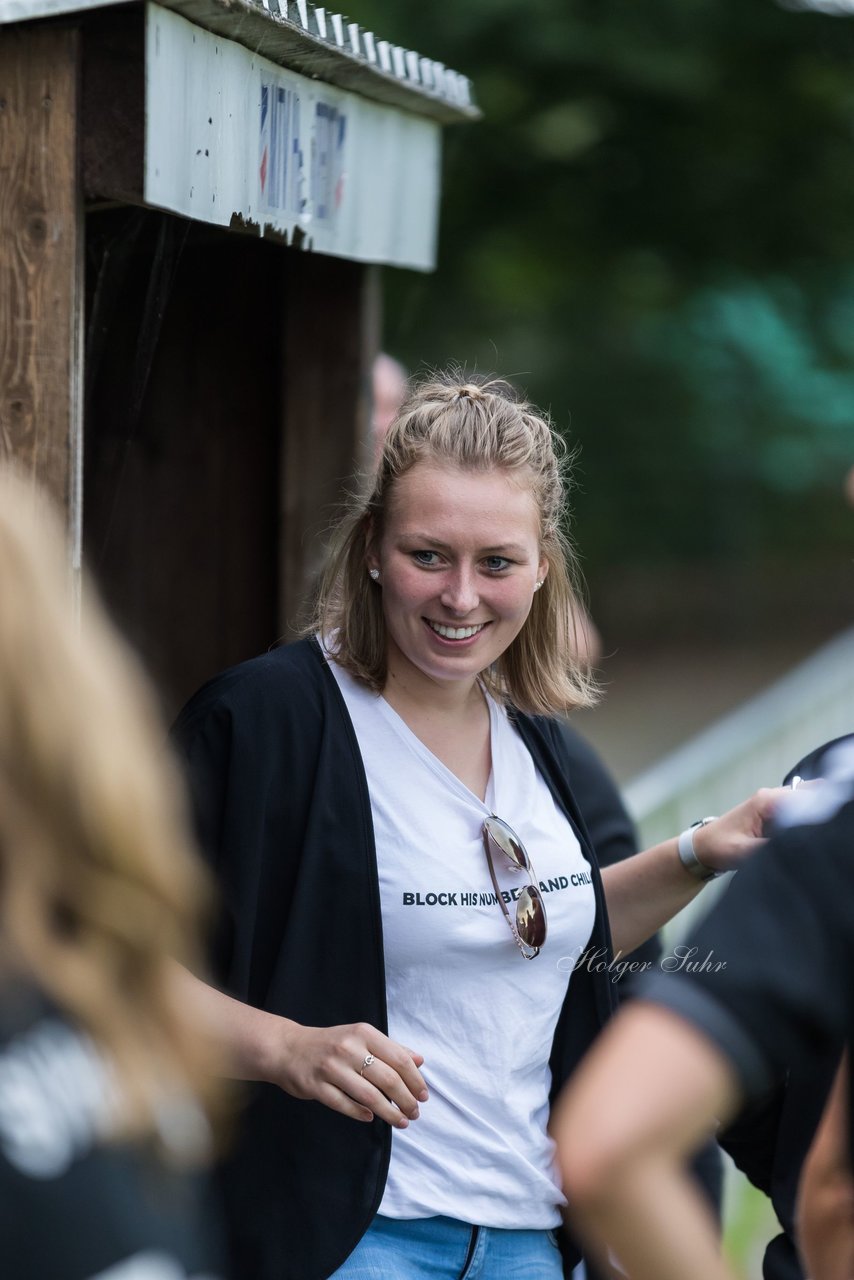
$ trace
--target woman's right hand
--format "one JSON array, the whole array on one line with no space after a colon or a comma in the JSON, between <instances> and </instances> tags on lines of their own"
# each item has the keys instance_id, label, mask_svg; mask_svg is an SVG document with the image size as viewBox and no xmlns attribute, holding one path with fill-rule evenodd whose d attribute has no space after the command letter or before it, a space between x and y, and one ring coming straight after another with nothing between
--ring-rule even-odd
<instances>
[{"instance_id":1,"label":"woman's right hand","mask_svg":"<svg viewBox=\"0 0 854 1280\"><path fill-rule=\"evenodd\" d=\"M427 1101L429 1094L419 1068L423 1063L423 1056L395 1042L367 1023L321 1028L305 1026L276 1016L268 1031L263 1078L279 1086L294 1097L316 1101L357 1120L369 1122L376 1116L397 1128L404 1128L419 1115L419 1102Z\"/></svg>"},{"instance_id":2,"label":"woman's right hand","mask_svg":"<svg viewBox=\"0 0 854 1280\"><path fill-rule=\"evenodd\" d=\"M404 1128L419 1115L418 1103L428 1100L427 1086L419 1070L424 1056L398 1044L366 1022L327 1028L309 1027L249 1005L215 989L177 964L173 965L174 997L202 1034L211 1036L226 1060L229 1074L238 1079L269 1082L300 1099L314 1100L355 1119L368 1122L376 1116L397 1128Z\"/></svg>"}]
</instances>

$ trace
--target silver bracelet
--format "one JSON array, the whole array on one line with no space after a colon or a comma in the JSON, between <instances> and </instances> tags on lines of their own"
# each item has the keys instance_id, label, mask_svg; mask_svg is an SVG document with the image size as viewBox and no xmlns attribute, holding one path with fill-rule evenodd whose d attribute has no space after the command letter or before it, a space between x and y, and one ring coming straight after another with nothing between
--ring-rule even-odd
<instances>
[{"instance_id":1,"label":"silver bracelet","mask_svg":"<svg viewBox=\"0 0 854 1280\"><path fill-rule=\"evenodd\" d=\"M678 836L678 851L680 860L686 871L696 879L704 882L715 878L720 873L701 862L694 849L693 837L696 830L715 820L717 815L711 815L693 823Z\"/></svg>"}]
</instances>

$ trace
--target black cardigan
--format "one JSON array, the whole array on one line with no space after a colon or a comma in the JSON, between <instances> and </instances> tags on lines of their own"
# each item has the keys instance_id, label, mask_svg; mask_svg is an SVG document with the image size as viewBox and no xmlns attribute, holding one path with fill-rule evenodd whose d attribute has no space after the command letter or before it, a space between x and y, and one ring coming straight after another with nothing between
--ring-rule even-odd
<instances>
[{"instance_id":1,"label":"black cardigan","mask_svg":"<svg viewBox=\"0 0 854 1280\"><path fill-rule=\"evenodd\" d=\"M304 640L233 668L203 686L180 715L173 736L186 762L201 845L219 880L224 910L214 950L214 976L226 991L249 1004L309 1025L326 1026L365 1021L387 1032L382 926L377 870L368 787L355 733L338 686L316 642ZM322 1280L339 1267L363 1235L381 1202L390 1154L391 1130L383 1121L360 1125L318 1103L297 1100L273 1085L253 1086L234 1148L223 1173L236 1280ZM615 988L606 974L583 967L575 972L556 1030L550 1061L554 1097L613 1009ZM592 869L597 910L590 947L611 949L602 888L596 860L568 782L561 724L553 719L516 714L516 724L540 772L576 832Z\"/></svg>"}]
</instances>

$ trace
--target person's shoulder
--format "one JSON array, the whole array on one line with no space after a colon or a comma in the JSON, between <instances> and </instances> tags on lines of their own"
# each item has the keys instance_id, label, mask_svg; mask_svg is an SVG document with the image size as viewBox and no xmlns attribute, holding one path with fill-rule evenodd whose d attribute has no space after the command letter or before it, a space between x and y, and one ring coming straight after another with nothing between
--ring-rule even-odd
<instances>
[{"instance_id":1,"label":"person's shoulder","mask_svg":"<svg viewBox=\"0 0 854 1280\"><path fill-rule=\"evenodd\" d=\"M800 762L787 777L793 789L786 793L775 812L774 823L776 831L794 830L827 825L835 832L837 825L842 832L851 825L851 803L854 798L854 735L849 734L823 746ZM796 785L792 780L795 773L808 785Z\"/></svg>"},{"instance_id":2,"label":"person's shoulder","mask_svg":"<svg viewBox=\"0 0 854 1280\"><path fill-rule=\"evenodd\" d=\"M568 724L564 717L556 714L550 715L524 713L511 706L508 710L508 716L526 739L535 741L563 758L596 758L592 748Z\"/></svg>"},{"instance_id":3,"label":"person's shoulder","mask_svg":"<svg viewBox=\"0 0 854 1280\"><path fill-rule=\"evenodd\" d=\"M280 645L256 657L228 669L212 682L220 697L230 694L234 697L268 696L277 692L298 692L322 683L326 661L318 644L313 638L305 638L288 644Z\"/></svg>"},{"instance_id":4,"label":"person's shoulder","mask_svg":"<svg viewBox=\"0 0 854 1280\"><path fill-rule=\"evenodd\" d=\"M308 638L274 648L263 654L230 667L211 678L192 696L177 718L173 731L179 738L210 717L240 718L247 714L255 716L281 715L291 706L300 711L317 704L323 697L326 661L317 643Z\"/></svg>"},{"instance_id":5,"label":"person's shoulder","mask_svg":"<svg viewBox=\"0 0 854 1280\"><path fill-rule=\"evenodd\" d=\"M574 753L574 745L564 720L560 716L524 713L509 705L507 711L511 723L515 726L538 768L557 773L565 779L571 771Z\"/></svg>"},{"instance_id":6,"label":"person's shoulder","mask_svg":"<svg viewBox=\"0 0 854 1280\"><path fill-rule=\"evenodd\" d=\"M770 846L779 860L781 853L791 851L790 856L795 859L804 848L828 852L835 850L840 857L850 859L854 873L854 787L849 783L844 789L821 781L802 796L799 790L794 796L786 795L775 813L775 824Z\"/></svg>"},{"instance_id":7,"label":"person's shoulder","mask_svg":"<svg viewBox=\"0 0 854 1280\"><path fill-rule=\"evenodd\" d=\"M106 1116L106 1099L109 1082L107 1066L91 1040L40 988L22 977L4 982L0 991L0 1155L21 1174L40 1177L55 1177L71 1159L79 1144L92 1145ZM62 1079L70 1091L56 1092L55 1079ZM67 1099L74 1097L74 1119Z\"/></svg>"},{"instance_id":8,"label":"person's shoulder","mask_svg":"<svg viewBox=\"0 0 854 1280\"><path fill-rule=\"evenodd\" d=\"M14 1042L22 1035L38 1025L45 1019L60 1016L58 1008L47 997L41 989L28 979L24 979L18 974L5 974L0 982L0 1050L5 1050L6 1046Z\"/></svg>"},{"instance_id":9,"label":"person's shoulder","mask_svg":"<svg viewBox=\"0 0 854 1280\"><path fill-rule=\"evenodd\" d=\"M785 865L792 876L800 882L807 874L811 877L819 875L830 887L841 879L854 889L854 797L850 795L837 797L839 804L831 809L833 797L827 796L827 809L810 815L810 820L786 826L775 835L771 842L771 850L775 855L774 861ZM816 784L825 787L830 791L830 784Z\"/></svg>"},{"instance_id":10,"label":"person's shoulder","mask_svg":"<svg viewBox=\"0 0 854 1280\"><path fill-rule=\"evenodd\" d=\"M750 946L755 938L753 915L757 903L763 903L763 913L776 923L787 922L788 935L777 929L776 948L784 949L794 936L803 936L809 928L850 949L854 943L854 799L849 799L824 819L776 830L766 844L739 870L724 900L716 904L707 920L720 937L727 933L734 947L744 945L739 937L747 920Z\"/></svg>"},{"instance_id":11,"label":"person's shoulder","mask_svg":"<svg viewBox=\"0 0 854 1280\"><path fill-rule=\"evenodd\" d=\"M563 752L576 768L582 768L597 773L607 773L606 767L597 751L589 741L562 716L548 717L552 734Z\"/></svg>"}]
</instances>

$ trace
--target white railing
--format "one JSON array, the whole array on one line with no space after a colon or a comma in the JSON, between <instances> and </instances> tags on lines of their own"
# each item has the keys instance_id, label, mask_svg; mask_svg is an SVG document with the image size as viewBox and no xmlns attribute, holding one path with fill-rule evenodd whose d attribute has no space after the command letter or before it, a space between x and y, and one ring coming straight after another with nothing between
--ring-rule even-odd
<instances>
[{"instance_id":1,"label":"white railing","mask_svg":"<svg viewBox=\"0 0 854 1280\"><path fill-rule=\"evenodd\" d=\"M639 829L642 848L676 834L701 816L725 811L763 785L777 785L797 761L819 744L854 730L854 628L831 641L773 685L709 727L629 783L622 793ZM696 907L710 905L711 893L707 890L696 901ZM680 927L686 923L686 913L681 913Z\"/></svg>"}]
</instances>

